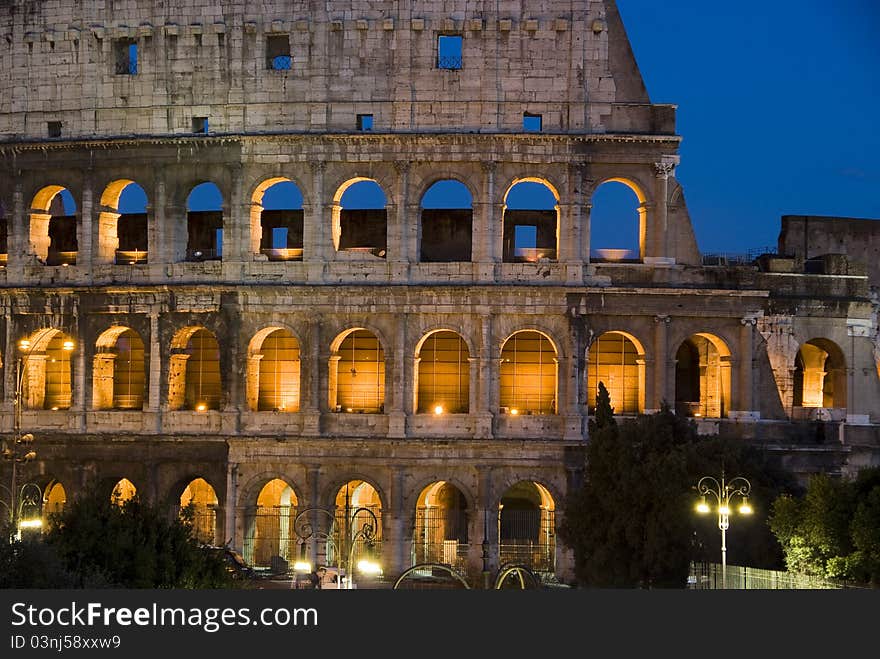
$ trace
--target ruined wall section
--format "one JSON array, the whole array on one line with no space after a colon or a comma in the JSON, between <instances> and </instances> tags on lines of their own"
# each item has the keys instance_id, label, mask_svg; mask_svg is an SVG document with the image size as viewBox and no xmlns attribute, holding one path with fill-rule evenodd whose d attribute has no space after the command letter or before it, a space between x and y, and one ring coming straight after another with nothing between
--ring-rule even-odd
<instances>
[{"instance_id":1,"label":"ruined wall section","mask_svg":"<svg viewBox=\"0 0 880 659\"><path fill-rule=\"evenodd\" d=\"M194 118L206 117L210 133L277 131L353 132L360 114L372 114L374 131L522 132L524 112L542 115L545 132L674 132L673 106L651 106L613 2L593 0L567 2L560 0L483 2L452 0L441 2L308 2L292 0L153 2L118 1L50 3L21 0L3 3L0 30L0 140L190 133L195 131ZM438 67L438 36L459 35L462 39L461 68ZM267 45L273 37L288 38L291 67L273 70ZM125 72L125 44L137 47L136 67Z\"/></svg>"}]
</instances>

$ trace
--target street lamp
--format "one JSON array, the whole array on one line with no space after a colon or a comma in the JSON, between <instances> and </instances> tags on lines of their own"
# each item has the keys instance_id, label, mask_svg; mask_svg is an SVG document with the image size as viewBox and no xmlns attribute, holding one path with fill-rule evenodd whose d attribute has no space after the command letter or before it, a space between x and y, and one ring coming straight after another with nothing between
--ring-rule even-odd
<instances>
[{"instance_id":1,"label":"street lamp","mask_svg":"<svg viewBox=\"0 0 880 659\"><path fill-rule=\"evenodd\" d=\"M750 515L753 511L748 501L751 486L749 481L742 477L736 477L727 482L722 471L720 483L716 478L709 476L702 477L697 484L697 491L702 496L696 507L697 511L701 514L709 514L712 509L707 497L711 496L717 505L718 527L721 533L722 571L722 589L726 589L726 532L729 527L729 517L731 513L731 502L738 496L742 499L738 509L741 515Z\"/></svg>"},{"instance_id":2,"label":"street lamp","mask_svg":"<svg viewBox=\"0 0 880 659\"><path fill-rule=\"evenodd\" d=\"M348 589L353 588L353 558L358 540L362 538L367 550L367 556L358 561L357 567L361 573L375 575L381 573L381 566L375 559L373 555L377 529L378 529L378 521L374 513L367 508L356 508L351 515L352 522L356 519L359 513L363 512L367 513L369 519L363 522L361 526L352 536L350 540L346 573Z\"/></svg>"},{"instance_id":3,"label":"street lamp","mask_svg":"<svg viewBox=\"0 0 880 659\"><path fill-rule=\"evenodd\" d=\"M26 500L25 493L26 485L19 491L17 486L18 472L18 465L23 465L36 459L37 453L33 449L34 435L30 433L22 433L23 384L29 360L39 342L23 338L19 343L20 354L16 363L16 384L13 414L13 438L7 441L2 453L3 458L11 463L11 483L9 489L10 502L9 511L12 533L19 534L19 521L24 504L30 502L31 494ZM62 345L62 349L69 352L75 348L74 342L68 338L64 338ZM36 520L25 520L31 528L36 526Z\"/></svg>"},{"instance_id":4,"label":"street lamp","mask_svg":"<svg viewBox=\"0 0 880 659\"><path fill-rule=\"evenodd\" d=\"M322 540L332 547L336 561L337 571L337 589L341 589L341 556L334 538L336 519L334 513L322 508L307 508L297 514L294 520L294 532L299 539L300 547L300 555L294 563L294 571L301 573L311 573L313 567L306 550L306 542ZM326 517L325 524L327 531L323 530L317 518L322 515Z\"/></svg>"}]
</instances>

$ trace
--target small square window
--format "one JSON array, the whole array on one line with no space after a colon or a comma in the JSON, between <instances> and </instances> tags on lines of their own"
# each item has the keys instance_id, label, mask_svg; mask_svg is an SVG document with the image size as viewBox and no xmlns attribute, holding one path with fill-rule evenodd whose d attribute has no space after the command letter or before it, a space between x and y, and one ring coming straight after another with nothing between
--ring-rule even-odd
<instances>
[{"instance_id":1,"label":"small square window","mask_svg":"<svg viewBox=\"0 0 880 659\"><path fill-rule=\"evenodd\" d=\"M138 45L136 41L132 39L119 39L114 41L115 61L115 73L121 75L136 75L138 72Z\"/></svg>"},{"instance_id":2,"label":"small square window","mask_svg":"<svg viewBox=\"0 0 880 659\"><path fill-rule=\"evenodd\" d=\"M540 132L542 129L542 115L525 112L523 115L523 130L527 132Z\"/></svg>"},{"instance_id":3,"label":"small square window","mask_svg":"<svg viewBox=\"0 0 880 659\"><path fill-rule=\"evenodd\" d=\"M192 132L197 133L208 134L208 117L192 117Z\"/></svg>"},{"instance_id":4,"label":"small square window","mask_svg":"<svg viewBox=\"0 0 880 659\"><path fill-rule=\"evenodd\" d=\"M57 138L61 137L62 125L61 121L51 121L47 123L47 130L49 138Z\"/></svg>"},{"instance_id":5,"label":"small square window","mask_svg":"<svg viewBox=\"0 0 880 659\"><path fill-rule=\"evenodd\" d=\"M372 131L373 127L373 114L357 114L357 130L362 131Z\"/></svg>"},{"instance_id":6,"label":"small square window","mask_svg":"<svg viewBox=\"0 0 880 659\"><path fill-rule=\"evenodd\" d=\"M287 34L281 35L271 35L266 37L266 68L270 70L291 70L291 57L289 39Z\"/></svg>"},{"instance_id":7,"label":"small square window","mask_svg":"<svg viewBox=\"0 0 880 659\"><path fill-rule=\"evenodd\" d=\"M437 67L441 69L457 70L462 68L462 42L463 40L461 35L438 35L438 54Z\"/></svg>"}]
</instances>

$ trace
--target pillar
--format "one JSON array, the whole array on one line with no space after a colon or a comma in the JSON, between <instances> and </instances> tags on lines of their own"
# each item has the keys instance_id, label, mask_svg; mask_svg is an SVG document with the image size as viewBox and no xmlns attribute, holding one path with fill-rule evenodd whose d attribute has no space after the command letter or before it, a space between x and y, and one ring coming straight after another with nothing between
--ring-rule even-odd
<instances>
[{"instance_id":1,"label":"pillar","mask_svg":"<svg viewBox=\"0 0 880 659\"><path fill-rule=\"evenodd\" d=\"M501 223L501 217L495 217L495 181L496 163L492 161L481 162L484 195L482 199L473 201L472 248L472 258L474 265L474 277L475 281L490 282L495 280L495 265L498 261L498 252L496 244L498 240L498 227Z\"/></svg>"},{"instance_id":2,"label":"pillar","mask_svg":"<svg viewBox=\"0 0 880 659\"><path fill-rule=\"evenodd\" d=\"M396 204L393 215L389 214L387 225L386 242L386 258L395 265L392 269L395 278L402 277L406 279L408 275L408 264L418 259L413 257L416 253L415 246L417 235L417 217L410 221L407 215L409 211L409 175L411 163L407 161L394 161L394 169L397 175L396 186Z\"/></svg>"},{"instance_id":3,"label":"pillar","mask_svg":"<svg viewBox=\"0 0 880 659\"><path fill-rule=\"evenodd\" d=\"M324 176L326 164L322 161L310 161L309 165L312 173L312 187L311 202L308 206L304 205L304 217L303 234L304 252L303 256L307 271L307 278L309 282L322 282L324 266L329 257L330 241L324 217Z\"/></svg>"},{"instance_id":4,"label":"pillar","mask_svg":"<svg viewBox=\"0 0 880 659\"><path fill-rule=\"evenodd\" d=\"M754 340L753 335L755 326L757 322L756 318L749 316L741 319L738 347L739 354L738 359L737 395L735 401L735 410L731 410L730 417L745 420L755 420L760 418L760 413L753 409L753 385L754 381L753 374L753 346Z\"/></svg>"},{"instance_id":5,"label":"pillar","mask_svg":"<svg viewBox=\"0 0 880 659\"><path fill-rule=\"evenodd\" d=\"M98 410L113 409L115 365L117 354L108 352L100 352L94 356L93 363L92 392L92 409Z\"/></svg>"},{"instance_id":6,"label":"pillar","mask_svg":"<svg viewBox=\"0 0 880 659\"><path fill-rule=\"evenodd\" d=\"M101 235L95 236L94 215L94 195L92 187L94 183L90 172L83 178L83 187L81 193L81 204L79 208L79 221L77 227L77 266L84 271L91 272L94 250ZM113 253L115 260L115 247Z\"/></svg>"},{"instance_id":7,"label":"pillar","mask_svg":"<svg viewBox=\"0 0 880 659\"><path fill-rule=\"evenodd\" d=\"M401 314L396 317L396 323L393 346L393 353L390 366L386 352L386 398L385 409L389 414L389 437L406 437L406 419L405 402L408 394L412 397L411 385L406 373L408 360L406 356L406 328L408 318L406 314ZM389 371L393 374L390 386L388 380ZM388 401L389 391L391 395Z\"/></svg>"},{"instance_id":8,"label":"pillar","mask_svg":"<svg viewBox=\"0 0 880 659\"><path fill-rule=\"evenodd\" d=\"M668 380L667 376L669 359L668 358L668 325L671 321L670 316L663 314L654 316L655 329L654 334L654 360L653 394L650 400L651 408L645 413L652 413L660 410L664 400L672 404L669 399Z\"/></svg>"},{"instance_id":9,"label":"pillar","mask_svg":"<svg viewBox=\"0 0 880 659\"><path fill-rule=\"evenodd\" d=\"M161 370L162 362L161 347L159 341L159 319L157 311L151 311L149 315L150 321L149 346L149 366L147 398L147 409L150 411L158 411L160 407L161 383Z\"/></svg>"}]
</instances>

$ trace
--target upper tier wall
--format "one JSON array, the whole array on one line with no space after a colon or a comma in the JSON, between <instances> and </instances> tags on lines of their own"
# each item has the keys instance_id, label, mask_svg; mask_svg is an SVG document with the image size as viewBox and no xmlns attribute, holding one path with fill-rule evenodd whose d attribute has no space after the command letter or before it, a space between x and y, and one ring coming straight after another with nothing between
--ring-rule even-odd
<instances>
[{"instance_id":1,"label":"upper tier wall","mask_svg":"<svg viewBox=\"0 0 880 659\"><path fill-rule=\"evenodd\" d=\"M103 2L44 2L13 0L0 3L0 141L133 134L176 134L193 132L193 118L206 116L210 133L277 131L354 131L358 114L372 114L374 131L521 132L524 113L542 115L545 132L595 132L674 133L674 110L669 106L651 106L614 3L594 0L468 2L463 0L398 2L270 0L259 2L192 0L185 2L110 0ZM438 61L438 36L452 34L462 36L461 68L440 68ZM290 68L272 69L270 36L289 42ZM126 69L126 42L137 44L136 72Z\"/></svg>"}]
</instances>

